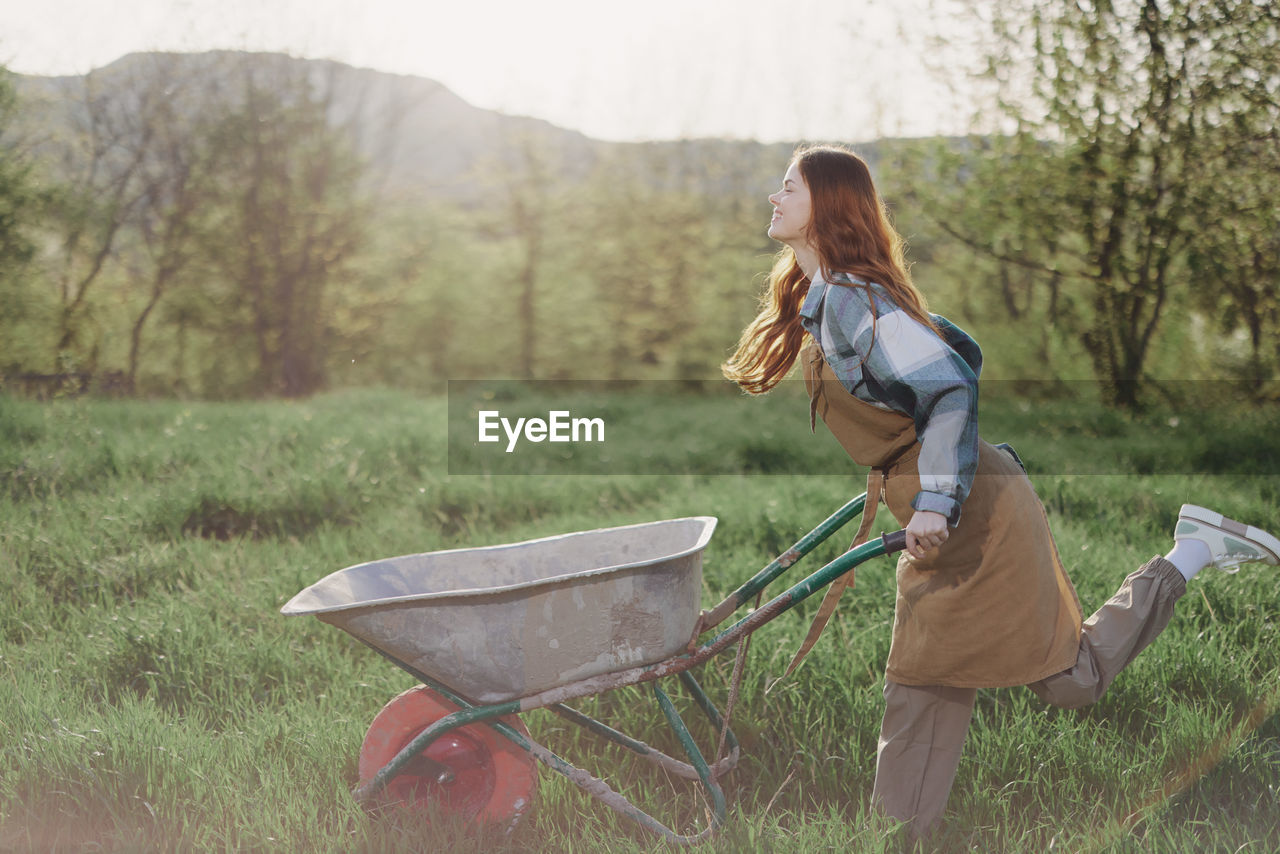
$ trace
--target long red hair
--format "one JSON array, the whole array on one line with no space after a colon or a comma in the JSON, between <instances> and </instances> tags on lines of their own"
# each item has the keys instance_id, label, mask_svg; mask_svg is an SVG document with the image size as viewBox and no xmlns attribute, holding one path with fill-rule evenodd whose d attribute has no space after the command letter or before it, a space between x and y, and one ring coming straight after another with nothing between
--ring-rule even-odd
<instances>
[{"instance_id":1,"label":"long red hair","mask_svg":"<svg viewBox=\"0 0 1280 854\"><path fill-rule=\"evenodd\" d=\"M903 240L890 223L887 211L877 192L865 161L848 149L830 146L800 148L792 158L810 193L811 218L804 235L817 254L824 278L830 281L833 274L842 272L883 287L896 304L912 317L937 332L924 299L911 280L905 259ZM769 391L792 369L806 336L798 315L810 284L790 247L784 247L776 256L757 315L743 331L734 355L722 366L723 374L753 395ZM840 286L863 287L867 285L832 283Z\"/></svg>"}]
</instances>

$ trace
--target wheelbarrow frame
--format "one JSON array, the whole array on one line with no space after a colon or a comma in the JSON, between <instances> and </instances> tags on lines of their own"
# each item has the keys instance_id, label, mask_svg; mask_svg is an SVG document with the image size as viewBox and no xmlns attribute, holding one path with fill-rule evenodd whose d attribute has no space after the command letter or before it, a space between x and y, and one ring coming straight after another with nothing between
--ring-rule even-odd
<instances>
[{"instance_id":1,"label":"wheelbarrow frame","mask_svg":"<svg viewBox=\"0 0 1280 854\"><path fill-rule=\"evenodd\" d=\"M652 664L597 675L517 699L485 705L473 704L448 686L365 641L366 645L457 705L460 709L433 722L399 751L374 777L352 791L357 802L373 801L383 788L434 741L451 730L473 724L488 726L609 807L676 844L691 845L702 841L724 823L726 812L724 793L717 780L735 767L740 757L740 745L723 717L689 671L792 608L865 561L905 548L905 531L889 533L852 548L698 646L697 639L721 623L764 590L773 581L865 509L865 493L845 504L709 611L702 612L686 652ZM712 806L709 824L698 834L682 835L648 814L602 780L568 762L509 725L494 718L543 708L656 764L679 777L698 781ZM643 683L650 683L653 694L689 761L678 760L564 704L569 701ZM676 708L656 681L669 676L678 676L712 726L723 732L727 753L713 765L709 766ZM445 766L438 766L443 778L449 774Z\"/></svg>"}]
</instances>

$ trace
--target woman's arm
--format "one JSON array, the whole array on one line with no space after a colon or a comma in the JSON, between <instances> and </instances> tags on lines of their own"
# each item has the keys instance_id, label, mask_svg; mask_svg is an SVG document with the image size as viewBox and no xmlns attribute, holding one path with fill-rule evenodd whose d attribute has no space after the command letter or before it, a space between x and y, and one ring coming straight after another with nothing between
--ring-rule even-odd
<instances>
[{"instance_id":1,"label":"woman's arm","mask_svg":"<svg viewBox=\"0 0 1280 854\"><path fill-rule=\"evenodd\" d=\"M913 417L921 447L918 463L921 489L911 504L917 510L941 513L952 527L958 523L962 503L970 491L977 466L978 441L977 420L977 378L966 362L933 332L898 309L878 317L875 341L868 341L869 348L864 370L873 394L879 384L885 402Z\"/></svg>"},{"instance_id":2,"label":"woman's arm","mask_svg":"<svg viewBox=\"0 0 1280 854\"><path fill-rule=\"evenodd\" d=\"M918 465L922 489L911 502L915 510L941 514L951 527L959 522L961 505L970 491L977 466L978 443L977 420L977 374L970 362L940 337L882 296L876 296L874 332L871 319L872 305L863 288L830 286L823 314L824 336L830 336L835 350L855 355L842 370L834 363L831 368L850 390L865 382L865 394L913 418L921 448ZM981 352L968 336L949 323L941 328L967 343L967 356L981 368Z\"/></svg>"}]
</instances>

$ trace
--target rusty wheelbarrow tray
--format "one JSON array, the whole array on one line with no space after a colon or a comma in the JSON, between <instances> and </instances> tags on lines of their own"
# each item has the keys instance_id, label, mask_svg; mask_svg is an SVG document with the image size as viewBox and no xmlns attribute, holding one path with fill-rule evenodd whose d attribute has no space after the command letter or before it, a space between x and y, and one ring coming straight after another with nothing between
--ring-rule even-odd
<instances>
[{"instance_id":1,"label":"rusty wheelbarrow tray","mask_svg":"<svg viewBox=\"0 0 1280 854\"><path fill-rule=\"evenodd\" d=\"M295 595L281 610L286 615L311 614L346 631L411 674L447 703L395 746L392 758L366 773L363 760L356 800L374 802L399 775L429 780L433 797L461 804L466 815L517 820L530 801L522 792L503 807L485 803L496 799L493 767L485 778L469 766L493 762L493 752L510 749L538 761L652 831L683 845L702 841L725 820L725 799L717 780L736 765L740 750L726 722L689 671L865 561L903 548L903 531L882 536L847 552L699 645L699 637L719 625L800 559L864 509L865 494L847 503L708 612L699 612L702 554L715 528L715 517L691 517L567 534L499 546L431 552L364 563L335 572ZM545 708L703 787L712 812L702 831L688 836L670 829L593 776L567 762L530 738L515 714ZM647 682L689 761L675 759L565 705L568 701ZM709 765L657 679L676 675L720 734L726 754ZM460 800L450 786L470 793Z\"/></svg>"}]
</instances>

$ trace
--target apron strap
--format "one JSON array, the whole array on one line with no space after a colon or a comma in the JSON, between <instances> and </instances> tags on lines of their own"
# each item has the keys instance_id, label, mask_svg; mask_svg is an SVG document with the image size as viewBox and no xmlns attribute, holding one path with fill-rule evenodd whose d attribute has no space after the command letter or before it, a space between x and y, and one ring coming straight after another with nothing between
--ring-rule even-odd
<instances>
[{"instance_id":1,"label":"apron strap","mask_svg":"<svg viewBox=\"0 0 1280 854\"><path fill-rule=\"evenodd\" d=\"M828 588L806 636L785 672L784 677L791 675L816 642L826 626L846 588L854 586L855 568L851 567L847 572L833 581ZM850 546L850 550L867 541L882 494L885 472L879 468L871 468L867 482L867 496L863 507L861 524Z\"/></svg>"},{"instance_id":2,"label":"apron strap","mask_svg":"<svg viewBox=\"0 0 1280 854\"><path fill-rule=\"evenodd\" d=\"M821 370L819 366L810 385L810 405L809 409L811 433L816 433L816 423L818 400L818 396L821 389ZM811 344L810 365L815 365L823 361L820 348L815 344ZM807 373L805 381L809 381Z\"/></svg>"}]
</instances>

